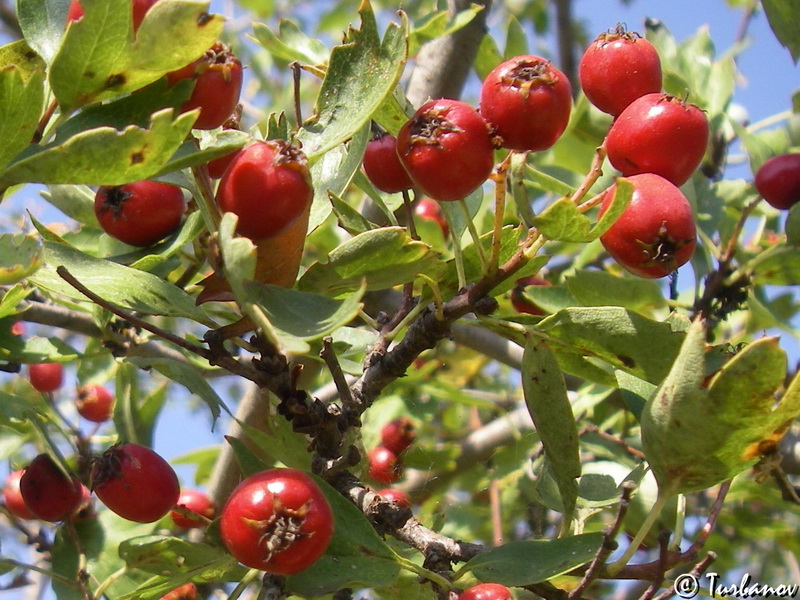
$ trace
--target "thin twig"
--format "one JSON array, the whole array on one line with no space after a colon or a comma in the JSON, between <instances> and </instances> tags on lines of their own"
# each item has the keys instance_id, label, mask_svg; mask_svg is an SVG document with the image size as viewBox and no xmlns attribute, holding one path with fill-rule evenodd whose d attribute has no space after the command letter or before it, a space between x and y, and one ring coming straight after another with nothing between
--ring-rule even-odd
<instances>
[{"instance_id":1,"label":"thin twig","mask_svg":"<svg viewBox=\"0 0 800 600\"><path fill-rule=\"evenodd\" d=\"M320 352L320 356L325 362L330 372L342 402L345 407L353 405L353 400L348 383L333 349L333 342L331 336L325 336L322 341L322 348Z\"/></svg>"}]
</instances>

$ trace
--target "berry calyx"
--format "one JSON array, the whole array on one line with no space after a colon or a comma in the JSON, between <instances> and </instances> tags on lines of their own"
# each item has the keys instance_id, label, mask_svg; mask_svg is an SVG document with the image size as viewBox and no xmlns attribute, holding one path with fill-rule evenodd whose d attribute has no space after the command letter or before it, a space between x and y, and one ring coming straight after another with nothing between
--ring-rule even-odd
<instances>
[{"instance_id":1,"label":"berry calyx","mask_svg":"<svg viewBox=\"0 0 800 600\"><path fill-rule=\"evenodd\" d=\"M181 491L176 506L196 514L200 517L193 518L175 510L171 511L170 515L176 526L183 529L200 528L205 527L210 519L213 519L216 512L216 508L212 500L204 493L198 490L187 489Z\"/></svg>"},{"instance_id":2,"label":"berry calyx","mask_svg":"<svg viewBox=\"0 0 800 600\"><path fill-rule=\"evenodd\" d=\"M380 133L367 144L363 160L363 169L371 183L379 190L388 193L395 193L410 189L413 185L413 181L398 157L396 147L397 141L395 137L387 133Z\"/></svg>"},{"instance_id":3,"label":"berry calyx","mask_svg":"<svg viewBox=\"0 0 800 600\"><path fill-rule=\"evenodd\" d=\"M236 110L240 97L243 79L243 71L241 63L232 51L223 43L217 42L200 58L184 67L167 75L168 83L174 86L177 82L187 79L193 79L195 84L191 96L181 107L182 113L200 108L200 113L193 126L195 129L208 130L222 126Z\"/></svg>"},{"instance_id":4,"label":"berry calyx","mask_svg":"<svg viewBox=\"0 0 800 600\"><path fill-rule=\"evenodd\" d=\"M83 497L83 485L74 475L68 476L59 467L48 454L40 454L32 461L24 471L19 482L20 492L27 508L36 518L46 521L54 522L63 520L71 515L81 504Z\"/></svg>"},{"instance_id":5,"label":"berry calyx","mask_svg":"<svg viewBox=\"0 0 800 600\"><path fill-rule=\"evenodd\" d=\"M94 492L103 504L118 515L131 521L146 523L157 521L167 514L175 505L179 497L180 489L177 477L171 466L160 456L149 448L135 444L123 444L110 447L100 456L95 459L92 471L92 484Z\"/></svg>"},{"instance_id":6,"label":"berry calyx","mask_svg":"<svg viewBox=\"0 0 800 600\"><path fill-rule=\"evenodd\" d=\"M504 148L521 151L540 151L550 148L562 135L568 124L572 105L572 88L567 76L545 59L534 55L521 55L508 60L495 67L484 80L480 95L480 113L489 122Z\"/></svg>"},{"instance_id":7,"label":"berry calyx","mask_svg":"<svg viewBox=\"0 0 800 600\"><path fill-rule=\"evenodd\" d=\"M313 191L306 157L301 150L283 140L258 141L240 151L234 158L221 179L217 190L216 199L221 210L238 215L237 233L255 240L273 237L285 230L302 214L308 209L313 198Z\"/></svg>"},{"instance_id":8,"label":"berry calyx","mask_svg":"<svg viewBox=\"0 0 800 600\"><path fill-rule=\"evenodd\" d=\"M417 185L427 196L439 201L455 201L465 197L482 185L491 173L493 166L493 147L488 125L476 110L464 102L447 99L430 100L422 105L410 120L403 125L397 137L397 153L406 170Z\"/></svg>"},{"instance_id":9,"label":"berry calyx","mask_svg":"<svg viewBox=\"0 0 800 600\"><path fill-rule=\"evenodd\" d=\"M785 154L772 157L763 163L756 173L754 184L759 193L770 205L779 210L787 210L800 201L800 154Z\"/></svg>"},{"instance_id":10,"label":"berry calyx","mask_svg":"<svg viewBox=\"0 0 800 600\"><path fill-rule=\"evenodd\" d=\"M98 221L105 232L112 237L130 245L140 247L150 246L175 232L180 225L185 208L184 194L178 186L150 180L143 180L119 186L102 186L96 191L94 207Z\"/></svg>"},{"instance_id":11,"label":"berry calyx","mask_svg":"<svg viewBox=\"0 0 800 600\"><path fill-rule=\"evenodd\" d=\"M32 386L38 391L44 393L50 393L60 388L63 383L64 374L63 365L60 363L52 362L48 363L29 364L28 371L29 379Z\"/></svg>"},{"instance_id":12,"label":"berry calyx","mask_svg":"<svg viewBox=\"0 0 800 600\"><path fill-rule=\"evenodd\" d=\"M231 494L221 513L220 532L224 544L234 557L245 566L288 576L302 571L318 560L326 550L333 534L333 513L324 495L310 476L296 469L276 468L255 474L242 481Z\"/></svg>"},{"instance_id":13,"label":"berry calyx","mask_svg":"<svg viewBox=\"0 0 800 600\"><path fill-rule=\"evenodd\" d=\"M654 174L642 174L626 178L635 186L630 203L612 226L600 237L600 241L611 256L628 271L643 278L660 278L671 274L690 259L696 246L696 226L691 206L686 198L676 186L664 178ZM616 189L616 183L605 192L600 209L601 216L610 204Z\"/></svg>"},{"instance_id":14,"label":"berry calyx","mask_svg":"<svg viewBox=\"0 0 800 600\"><path fill-rule=\"evenodd\" d=\"M96 423L101 423L110 419L113 411L114 397L112 393L106 388L100 385L94 384L88 384L78 388L75 402L77 411L83 418Z\"/></svg>"},{"instance_id":15,"label":"berry calyx","mask_svg":"<svg viewBox=\"0 0 800 600\"><path fill-rule=\"evenodd\" d=\"M600 110L617 117L631 102L646 94L660 92L662 87L662 70L658 53L651 43L634 32L628 32L623 25L618 25L614 31L599 35L586 49L580 61L578 75L584 93L590 102Z\"/></svg>"}]
</instances>

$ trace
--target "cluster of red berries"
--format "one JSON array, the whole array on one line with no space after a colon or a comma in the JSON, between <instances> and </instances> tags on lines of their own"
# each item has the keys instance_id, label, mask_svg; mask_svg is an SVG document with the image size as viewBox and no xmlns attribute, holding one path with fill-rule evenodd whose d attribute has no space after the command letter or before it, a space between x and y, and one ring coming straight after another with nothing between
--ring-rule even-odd
<instances>
[{"instance_id":1,"label":"cluster of red berries","mask_svg":"<svg viewBox=\"0 0 800 600\"><path fill-rule=\"evenodd\" d=\"M407 417L400 417L383 426L380 433L381 443L368 452L368 475L371 480L384 485L390 485L398 481L402 474L402 457L414 441L416 437L416 430L411 420ZM386 499L395 502L402 507L410 507L410 500L403 491L392 488L388 488L376 492Z\"/></svg>"}]
</instances>

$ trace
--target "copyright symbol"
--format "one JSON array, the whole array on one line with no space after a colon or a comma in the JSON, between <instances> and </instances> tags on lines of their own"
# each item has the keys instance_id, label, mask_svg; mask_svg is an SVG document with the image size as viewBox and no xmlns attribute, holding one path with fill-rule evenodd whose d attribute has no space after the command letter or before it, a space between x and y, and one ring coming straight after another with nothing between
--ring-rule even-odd
<instances>
[{"instance_id":1,"label":"copyright symbol","mask_svg":"<svg viewBox=\"0 0 800 600\"><path fill-rule=\"evenodd\" d=\"M682 574L675 578L673 586L674 591L680 598L689 599L693 598L698 594L699 586L698 578L694 575L690 574Z\"/></svg>"}]
</instances>

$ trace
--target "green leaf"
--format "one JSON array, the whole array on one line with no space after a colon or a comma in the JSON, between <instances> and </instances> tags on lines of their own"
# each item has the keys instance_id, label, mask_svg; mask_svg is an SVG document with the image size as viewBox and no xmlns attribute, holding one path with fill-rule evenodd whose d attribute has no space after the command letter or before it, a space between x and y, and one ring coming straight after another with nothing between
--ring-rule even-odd
<instances>
[{"instance_id":1,"label":"green leaf","mask_svg":"<svg viewBox=\"0 0 800 600\"><path fill-rule=\"evenodd\" d=\"M52 61L61 43L67 18L69 0L16 0L16 7L17 14L24 39L37 54L48 64Z\"/></svg>"},{"instance_id":2,"label":"green leaf","mask_svg":"<svg viewBox=\"0 0 800 600\"><path fill-rule=\"evenodd\" d=\"M167 73L181 68L199 57L218 40L224 20L221 16L208 16L208 3L183 0L157 3L150 9L134 37L132 30L132 15L128 0L82 0L85 14L83 18L70 24L59 50L53 58L50 70L50 83L61 106L70 109L137 90L155 81Z\"/></svg>"},{"instance_id":3,"label":"green leaf","mask_svg":"<svg viewBox=\"0 0 800 600\"><path fill-rule=\"evenodd\" d=\"M281 415L271 415L266 418L266 424L263 430L240 422L247 437L251 442L276 464L280 463L288 467L307 471L311 471L311 456L308 451L309 439L306 435L295 432L291 423ZM247 457L243 456L239 459L241 463ZM262 466L259 470L263 470L263 461L259 461ZM229 442L234 441L229 438Z\"/></svg>"},{"instance_id":4,"label":"green leaf","mask_svg":"<svg viewBox=\"0 0 800 600\"><path fill-rule=\"evenodd\" d=\"M287 589L293 594L303 597L318 597L346 587L357 589L390 585L401 571L394 554L360 510L324 481L314 477L334 512L334 534L326 553L316 562L301 573L287 577Z\"/></svg>"},{"instance_id":5,"label":"green leaf","mask_svg":"<svg viewBox=\"0 0 800 600\"><path fill-rule=\"evenodd\" d=\"M577 480L581 474L581 467L577 426L562 373L554 354L545 341L532 336L528 340L524 350L521 372L523 391L527 407L539 435L561 496L564 516L562 532L568 531L575 509L578 489Z\"/></svg>"},{"instance_id":6,"label":"green leaf","mask_svg":"<svg viewBox=\"0 0 800 600\"><path fill-rule=\"evenodd\" d=\"M664 496L705 489L731 478L754 464L762 455L774 452L780 439L800 412L800 378L795 377L777 405L775 399L785 382L787 363L786 356L775 338L763 338L751 343L727 362L708 382L706 371L706 325L699 319L691 325L673 368L647 404L642 414L642 440L646 457Z\"/></svg>"},{"instance_id":7,"label":"green leaf","mask_svg":"<svg viewBox=\"0 0 800 600\"><path fill-rule=\"evenodd\" d=\"M566 279L568 291L581 304L585 306L620 306L635 311L651 311L655 308L661 308L667 305L661 287L656 281L637 278L623 278L601 271L577 270Z\"/></svg>"},{"instance_id":8,"label":"green leaf","mask_svg":"<svg viewBox=\"0 0 800 600\"><path fill-rule=\"evenodd\" d=\"M0 174L0 180L6 183L86 184L91 185L120 185L133 181L151 178L161 171L163 166L181 145L189 132L195 117L194 113L188 113L173 119L173 109L166 109L153 115L149 129L131 125L120 131L110 127L103 127L82 132L62 141L43 146L31 146L28 151L24 152Z\"/></svg>"},{"instance_id":9,"label":"green leaf","mask_svg":"<svg viewBox=\"0 0 800 600\"><path fill-rule=\"evenodd\" d=\"M42 197L67 216L83 224L99 230L100 226L94 211L94 202L95 192L86 186L64 185L50 185L47 190L41 192Z\"/></svg>"},{"instance_id":10,"label":"green leaf","mask_svg":"<svg viewBox=\"0 0 800 600\"><path fill-rule=\"evenodd\" d=\"M44 242L44 265L31 279L34 284L48 291L75 300L86 301L86 297L60 277L56 272L56 267L63 266L80 282L93 292L118 307L150 315L182 316L214 327L203 310L195 306L194 299L185 292L159 277L107 261L95 258L62 244L51 242Z\"/></svg>"},{"instance_id":11,"label":"green leaf","mask_svg":"<svg viewBox=\"0 0 800 600\"><path fill-rule=\"evenodd\" d=\"M6 285L15 283L35 273L41 265L42 248L40 239L36 235L13 234L0 234L0 285Z\"/></svg>"},{"instance_id":12,"label":"green leaf","mask_svg":"<svg viewBox=\"0 0 800 600\"><path fill-rule=\"evenodd\" d=\"M794 246L786 246L764 254L753 259L749 265L752 269L752 276L755 282L762 285L800 285L800 254Z\"/></svg>"},{"instance_id":13,"label":"green leaf","mask_svg":"<svg viewBox=\"0 0 800 600\"><path fill-rule=\"evenodd\" d=\"M26 66L7 65L0 70L0 139L4 140L0 148L0 167L5 167L10 160L29 145L36 130L43 110L44 99L44 74L40 71L27 71Z\"/></svg>"},{"instance_id":14,"label":"green leaf","mask_svg":"<svg viewBox=\"0 0 800 600\"><path fill-rule=\"evenodd\" d=\"M357 235L366 231L373 229L374 227L358 210L331 192L329 197L331 205L339 226L352 235Z\"/></svg>"},{"instance_id":15,"label":"green leaf","mask_svg":"<svg viewBox=\"0 0 800 600\"><path fill-rule=\"evenodd\" d=\"M275 59L285 63L298 62L313 65L320 65L327 62L329 51L322 41L307 36L295 22L287 19L281 19L279 24L277 33L272 31L267 25L256 22L253 26L254 39Z\"/></svg>"},{"instance_id":16,"label":"green leaf","mask_svg":"<svg viewBox=\"0 0 800 600\"><path fill-rule=\"evenodd\" d=\"M800 59L800 0L762 0L762 5L770 26L779 42L789 50L795 63Z\"/></svg>"},{"instance_id":17,"label":"green leaf","mask_svg":"<svg viewBox=\"0 0 800 600\"><path fill-rule=\"evenodd\" d=\"M785 230L787 238L787 242L796 248L800 245L800 205L795 204L791 208L787 217L785 225Z\"/></svg>"},{"instance_id":18,"label":"green leaf","mask_svg":"<svg viewBox=\"0 0 800 600\"><path fill-rule=\"evenodd\" d=\"M229 129L212 132L197 130L198 139L190 139L181 144L172 157L162 167L157 175L162 175L195 166L205 164L212 160L232 153L240 149L251 140L251 136L245 132Z\"/></svg>"},{"instance_id":19,"label":"green leaf","mask_svg":"<svg viewBox=\"0 0 800 600\"><path fill-rule=\"evenodd\" d=\"M312 164L328 151L349 139L369 122L373 114L394 91L407 59L407 40L408 24L404 15L400 25L390 23L382 41L379 36L374 13L369 2L365 0L360 7L362 26L359 30L350 29L345 38L345 42L332 50L329 63L314 110L314 116L306 123L298 136L309 159Z\"/></svg>"},{"instance_id":20,"label":"green leaf","mask_svg":"<svg viewBox=\"0 0 800 600\"><path fill-rule=\"evenodd\" d=\"M594 225L590 221L569 198L561 198L549 206L539 215L533 219L533 225L537 227L543 235L552 240L559 241L582 243L588 243L598 238L607 231L629 204L633 191L633 185L623 178L616 180L615 194L607 209Z\"/></svg>"},{"instance_id":21,"label":"green leaf","mask_svg":"<svg viewBox=\"0 0 800 600\"><path fill-rule=\"evenodd\" d=\"M385 289L411 281L422 272L434 276L442 267L441 257L426 244L411 239L407 231L401 227L386 227L365 232L347 241L329 253L329 262L312 264L299 281L299 289L331 296L348 293L359 289L364 278L367 283L367 291Z\"/></svg>"},{"instance_id":22,"label":"green leaf","mask_svg":"<svg viewBox=\"0 0 800 600\"><path fill-rule=\"evenodd\" d=\"M620 369L652 383L660 383L670 370L683 340L683 334L673 330L670 324L654 321L620 307L567 308L540 321L536 328L563 343L557 344L551 341L551 346L558 355L563 369L571 373L562 361L562 356L569 355L583 363L589 358L599 359L615 368Z\"/></svg>"},{"instance_id":23,"label":"green leaf","mask_svg":"<svg viewBox=\"0 0 800 600\"><path fill-rule=\"evenodd\" d=\"M520 587L543 582L568 572L592 560L603 543L603 534L598 532L551 540L527 540L510 542L488 550L479 554L464 565L463 570L470 571L481 581L498 583L508 586Z\"/></svg>"},{"instance_id":24,"label":"green leaf","mask_svg":"<svg viewBox=\"0 0 800 600\"><path fill-rule=\"evenodd\" d=\"M477 4L473 4L458 12L451 20L450 12L445 10L436 12L429 15L413 29L409 38L409 55L414 56L418 53L420 46L433 39L453 34L467 25L485 8Z\"/></svg>"}]
</instances>

